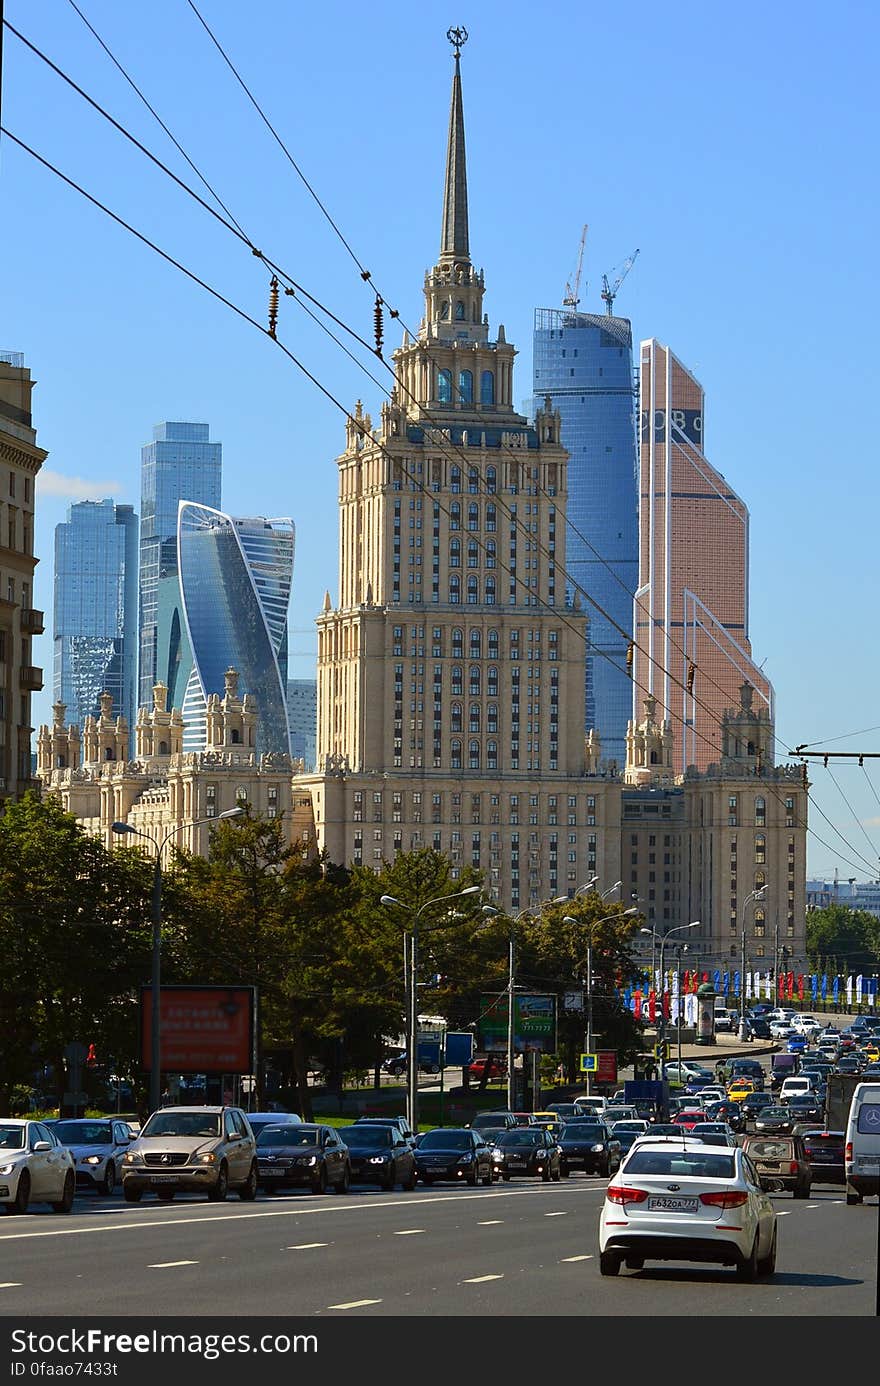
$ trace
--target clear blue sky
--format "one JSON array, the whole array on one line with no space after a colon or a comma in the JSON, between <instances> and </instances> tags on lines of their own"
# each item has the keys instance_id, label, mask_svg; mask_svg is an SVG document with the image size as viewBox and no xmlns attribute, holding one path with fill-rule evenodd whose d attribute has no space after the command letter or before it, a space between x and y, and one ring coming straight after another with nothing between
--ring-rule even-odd
<instances>
[{"instance_id":1,"label":"clear blue sky","mask_svg":"<svg viewBox=\"0 0 880 1386\"><path fill-rule=\"evenodd\" d=\"M411 324L420 318L422 275L437 253L452 54L444 36L450 23L470 28L463 64L473 258L486 269L489 321L520 346L517 398L530 395L532 309L558 305L575 265L581 226L589 222L582 307L599 311L600 278L638 246L641 254L617 301L639 337L658 336L696 373L706 389L706 453L748 503L752 515L751 640L776 687L779 737L784 746L838 736L878 724L877 514L872 335L878 318L876 169L878 6L870 2L709 5L704 3L534 6L485 0L470 9L400 3L297 5L279 0L204 0L203 11L385 296ZM0 348L23 350L36 381L35 416L50 475L39 490L36 597L50 630L34 647L48 686L34 704L37 723L51 715L52 532L72 499L110 495L139 507L139 448L161 418L206 420L224 447L224 507L238 514L292 515L299 534L292 609L292 676L313 675L314 623L326 587L337 597L336 456L345 441L342 416L266 341L4 140L0 157ZM210 44L185 0L77 1L257 244L369 338L373 304L353 264ZM261 320L267 308L264 269L7 33L4 45L3 124ZM6 0L7 17L180 174L193 176L65 0ZM880 851L880 770L834 769L852 812L821 765L813 770L816 801L851 846L814 812L809 872L868 878ZM286 298L278 333L346 406L360 396L375 417L381 392ZM833 747L880 750L878 729Z\"/></svg>"}]
</instances>

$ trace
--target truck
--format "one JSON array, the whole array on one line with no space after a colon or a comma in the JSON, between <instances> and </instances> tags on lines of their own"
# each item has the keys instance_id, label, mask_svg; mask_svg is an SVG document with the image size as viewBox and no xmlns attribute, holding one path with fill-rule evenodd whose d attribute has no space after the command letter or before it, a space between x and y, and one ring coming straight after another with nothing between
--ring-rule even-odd
<instances>
[{"instance_id":1,"label":"truck","mask_svg":"<svg viewBox=\"0 0 880 1386\"><path fill-rule=\"evenodd\" d=\"M828 1075L825 1105L825 1130L846 1131L853 1093L860 1082L864 1081L859 1074L833 1074Z\"/></svg>"}]
</instances>

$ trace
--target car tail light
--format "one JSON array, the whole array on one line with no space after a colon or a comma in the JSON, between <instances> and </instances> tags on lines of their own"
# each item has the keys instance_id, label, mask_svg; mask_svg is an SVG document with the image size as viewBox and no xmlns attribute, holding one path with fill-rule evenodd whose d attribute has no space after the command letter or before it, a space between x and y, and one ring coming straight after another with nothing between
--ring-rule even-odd
<instances>
[{"instance_id":1,"label":"car tail light","mask_svg":"<svg viewBox=\"0 0 880 1386\"><path fill-rule=\"evenodd\" d=\"M705 1206L718 1207L725 1210L742 1206L748 1201L748 1194L744 1191L726 1191L715 1193L705 1193L700 1195L700 1200Z\"/></svg>"},{"instance_id":2,"label":"car tail light","mask_svg":"<svg viewBox=\"0 0 880 1386\"><path fill-rule=\"evenodd\" d=\"M613 1203L623 1205L629 1203L640 1203L646 1200L648 1196L648 1191L619 1185L610 1185L606 1191L606 1197Z\"/></svg>"},{"instance_id":3,"label":"car tail light","mask_svg":"<svg viewBox=\"0 0 880 1386\"><path fill-rule=\"evenodd\" d=\"M845 1160L851 1162L853 1158L853 1142L847 1142L845 1148Z\"/></svg>"},{"instance_id":4,"label":"car tail light","mask_svg":"<svg viewBox=\"0 0 880 1386\"><path fill-rule=\"evenodd\" d=\"M790 1163L790 1173L797 1174L798 1170L798 1163L793 1160Z\"/></svg>"}]
</instances>

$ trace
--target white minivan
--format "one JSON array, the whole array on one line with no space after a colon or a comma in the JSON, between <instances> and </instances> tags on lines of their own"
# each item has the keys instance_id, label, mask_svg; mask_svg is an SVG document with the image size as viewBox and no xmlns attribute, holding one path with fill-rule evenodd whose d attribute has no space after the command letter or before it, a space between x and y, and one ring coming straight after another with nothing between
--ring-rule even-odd
<instances>
[{"instance_id":1,"label":"white minivan","mask_svg":"<svg viewBox=\"0 0 880 1386\"><path fill-rule=\"evenodd\" d=\"M779 1096L780 1102L784 1104L789 1098L797 1096L807 1096L811 1094L812 1090L811 1080L807 1077L794 1076L784 1079Z\"/></svg>"},{"instance_id":2,"label":"white minivan","mask_svg":"<svg viewBox=\"0 0 880 1386\"><path fill-rule=\"evenodd\" d=\"M846 1204L861 1203L865 1197L880 1194L880 1084L867 1082L857 1084L853 1093L847 1125L845 1150Z\"/></svg>"}]
</instances>

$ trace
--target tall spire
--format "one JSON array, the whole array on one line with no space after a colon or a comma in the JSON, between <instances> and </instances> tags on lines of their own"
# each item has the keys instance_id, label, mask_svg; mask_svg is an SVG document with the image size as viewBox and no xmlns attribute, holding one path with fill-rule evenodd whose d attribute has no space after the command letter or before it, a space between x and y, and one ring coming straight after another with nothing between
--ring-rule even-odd
<instances>
[{"instance_id":1,"label":"tall spire","mask_svg":"<svg viewBox=\"0 0 880 1386\"><path fill-rule=\"evenodd\" d=\"M440 255L441 260L469 261L469 249L466 166L464 126L460 70L460 52L468 36L466 29L459 27L448 29L447 36L454 49L455 70L453 81L448 140Z\"/></svg>"}]
</instances>

